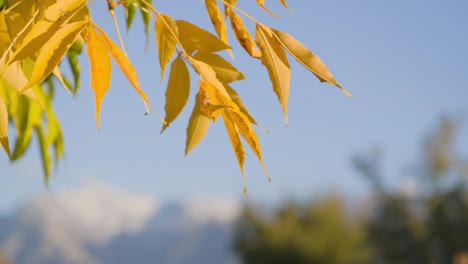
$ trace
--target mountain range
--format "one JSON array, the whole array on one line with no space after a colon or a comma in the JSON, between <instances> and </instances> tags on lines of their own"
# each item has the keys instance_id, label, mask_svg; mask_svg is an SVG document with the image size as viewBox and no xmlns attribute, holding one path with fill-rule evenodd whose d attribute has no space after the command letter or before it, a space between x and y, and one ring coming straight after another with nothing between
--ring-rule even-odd
<instances>
[{"instance_id":1,"label":"mountain range","mask_svg":"<svg viewBox=\"0 0 468 264\"><path fill-rule=\"evenodd\" d=\"M131 193L102 184L90 183L76 189L57 194L46 194L32 199L12 214L0 218L0 250L10 256L15 264L129 264L163 263L174 264L194 264L198 263L229 264L239 263L232 249L234 225L240 210L240 204L237 200L218 197L212 198L195 198L180 202L160 202L152 196Z\"/></svg>"}]
</instances>

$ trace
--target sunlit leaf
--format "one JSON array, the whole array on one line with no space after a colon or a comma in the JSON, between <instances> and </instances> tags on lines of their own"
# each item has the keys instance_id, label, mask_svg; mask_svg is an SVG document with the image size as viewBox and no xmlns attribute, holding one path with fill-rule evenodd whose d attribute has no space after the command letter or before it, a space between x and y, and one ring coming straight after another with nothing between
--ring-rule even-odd
<instances>
[{"instance_id":1,"label":"sunlit leaf","mask_svg":"<svg viewBox=\"0 0 468 264\"><path fill-rule=\"evenodd\" d=\"M251 116L248 110L243 103L240 98L237 92L231 87L227 84L224 84L224 86L230 97L233 102L238 106L240 111L245 115L246 115L251 123L255 125L258 125L257 121Z\"/></svg>"},{"instance_id":2,"label":"sunlit leaf","mask_svg":"<svg viewBox=\"0 0 468 264\"><path fill-rule=\"evenodd\" d=\"M216 54L212 53L197 52L193 57L195 60L201 61L209 65L216 73L217 78L222 82L229 83L231 82L245 79L245 75L237 70L236 68L222 57Z\"/></svg>"},{"instance_id":3,"label":"sunlit leaf","mask_svg":"<svg viewBox=\"0 0 468 264\"><path fill-rule=\"evenodd\" d=\"M9 145L8 134L8 114L6 106L1 96L0 97L0 143L2 147L8 155L11 158L11 154Z\"/></svg>"},{"instance_id":4,"label":"sunlit leaf","mask_svg":"<svg viewBox=\"0 0 468 264\"><path fill-rule=\"evenodd\" d=\"M207 31L189 22L182 20L177 20L176 22L178 29L179 39L187 53L192 54L194 51L207 52L207 53L230 49L228 45L214 35Z\"/></svg>"},{"instance_id":5,"label":"sunlit leaf","mask_svg":"<svg viewBox=\"0 0 468 264\"><path fill-rule=\"evenodd\" d=\"M168 127L170 123L174 121L179 115L182 111L186 104L188 100L190 88L190 79L189 72L185 63L181 57L179 56L172 62L168 84L165 96L166 96L166 101L165 108L166 116L165 118L166 124L164 124L162 128L161 133Z\"/></svg>"},{"instance_id":6,"label":"sunlit leaf","mask_svg":"<svg viewBox=\"0 0 468 264\"><path fill-rule=\"evenodd\" d=\"M231 7L225 4L224 5L224 17L227 18L232 12ZM231 6L235 6L237 2L237 0L224 0L224 2L225 2L231 5Z\"/></svg>"},{"instance_id":7,"label":"sunlit leaf","mask_svg":"<svg viewBox=\"0 0 468 264\"><path fill-rule=\"evenodd\" d=\"M228 134L229 138L239 166L242 175L244 188L244 194L247 195L246 179L244 169L245 154L245 150L240 138L239 132L232 119L229 112L225 111L222 115L227 134Z\"/></svg>"},{"instance_id":8,"label":"sunlit leaf","mask_svg":"<svg viewBox=\"0 0 468 264\"><path fill-rule=\"evenodd\" d=\"M240 112L239 111L227 110L230 114L233 121L239 130L240 133L255 154L262 166L264 170L267 175L269 182L271 180L266 167L262 158L262 153L258 138L247 116Z\"/></svg>"},{"instance_id":9,"label":"sunlit leaf","mask_svg":"<svg viewBox=\"0 0 468 264\"><path fill-rule=\"evenodd\" d=\"M86 37L86 41L87 45L86 52L89 58L90 64L90 71L91 87L95 94L95 104L96 124L97 128L100 128L100 109L102 101L109 88L111 77L111 63L107 44L105 39L99 34L95 30L93 26L89 26Z\"/></svg>"},{"instance_id":10,"label":"sunlit leaf","mask_svg":"<svg viewBox=\"0 0 468 264\"><path fill-rule=\"evenodd\" d=\"M307 69L313 73L321 82L328 82L334 85L343 91L346 95L351 96L351 94L344 89L344 88L340 86L328 69L326 65L322 62L320 58L315 55L301 43L291 36L289 34L273 29L273 34L283 48L289 52L293 57Z\"/></svg>"},{"instance_id":11,"label":"sunlit leaf","mask_svg":"<svg viewBox=\"0 0 468 264\"><path fill-rule=\"evenodd\" d=\"M218 7L217 2L216 0L205 0L205 5L209 15L210 19L215 30L218 36L223 42L227 44L228 42L226 27L221 12Z\"/></svg>"},{"instance_id":12,"label":"sunlit leaf","mask_svg":"<svg viewBox=\"0 0 468 264\"><path fill-rule=\"evenodd\" d=\"M137 76L136 71L131 63L128 58L120 49L107 35L103 30L96 26L96 28L104 39L113 58L119 67L133 87L143 100L145 104L150 104L149 100L147 96L143 91L140 86L140 84Z\"/></svg>"},{"instance_id":13,"label":"sunlit leaf","mask_svg":"<svg viewBox=\"0 0 468 264\"><path fill-rule=\"evenodd\" d=\"M273 36L271 29L257 23L256 32L256 42L262 53L261 62L267 68L271 82L272 82L273 89L277 96L282 107L286 124L288 123L287 114L287 109L289 92L290 72L290 67L285 53L278 42Z\"/></svg>"},{"instance_id":14,"label":"sunlit leaf","mask_svg":"<svg viewBox=\"0 0 468 264\"><path fill-rule=\"evenodd\" d=\"M83 29L87 22L77 22L65 25L57 31L41 49L36 61L35 66L30 79L27 85L23 88L21 92L23 92L32 86L40 81L52 72L53 70L59 63L65 55L68 49L73 43L80 32Z\"/></svg>"},{"instance_id":15,"label":"sunlit leaf","mask_svg":"<svg viewBox=\"0 0 468 264\"><path fill-rule=\"evenodd\" d=\"M188 155L191 150L200 143L206 134L208 130L210 123L210 119L203 113L201 109L198 95L197 94L194 107L191 115L189 119L189 123L186 131L187 137L186 142L185 155Z\"/></svg>"},{"instance_id":16,"label":"sunlit leaf","mask_svg":"<svg viewBox=\"0 0 468 264\"><path fill-rule=\"evenodd\" d=\"M169 16L162 14L161 13L161 17L158 15L155 20L155 27L156 42L158 51L160 67L161 71L161 80L163 79L164 73L165 68L167 64L173 56L176 50L176 37L178 33L177 26L174 20Z\"/></svg>"},{"instance_id":17,"label":"sunlit leaf","mask_svg":"<svg viewBox=\"0 0 468 264\"><path fill-rule=\"evenodd\" d=\"M280 5L284 5L282 6L288 10L289 10L289 8L285 0L280 0L278 1L282 4Z\"/></svg>"},{"instance_id":18,"label":"sunlit leaf","mask_svg":"<svg viewBox=\"0 0 468 264\"><path fill-rule=\"evenodd\" d=\"M276 18L278 18L278 16L271 11L267 8L266 8L265 4L265 0L256 0L257 4L268 13Z\"/></svg>"},{"instance_id":19,"label":"sunlit leaf","mask_svg":"<svg viewBox=\"0 0 468 264\"><path fill-rule=\"evenodd\" d=\"M255 58L260 58L261 56L261 52L256 46L254 41L246 27L241 17L235 13L233 11L230 16L231 24L232 29L241 46L246 50L249 55Z\"/></svg>"},{"instance_id":20,"label":"sunlit leaf","mask_svg":"<svg viewBox=\"0 0 468 264\"><path fill-rule=\"evenodd\" d=\"M60 1L46 9L43 19L37 22L27 34L13 55L9 60L6 66L15 61L32 56L47 43L49 42L54 35L56 35L63 23L65 21L70 17L76 14L76 10L82 7L86 1L84 0L75 0L71 1ZM67 25L64 25L65 28Z\"/></svg>"},{"instance_id":21,"label":"sunlit leaf","mask_svg":"<svg viewBox=\"0 0 468 264\"><path fill-rule=\"evenodd\" d=\"M229 97L229 96L225 89L223 84L222 83L218 78L214 69L209 65L201 61L196 60L191 57L186 58L189 60L196 71L200 76L202 81L208 82L210 83L220 91L224 96Z\"/></svg>"}]
</instances>

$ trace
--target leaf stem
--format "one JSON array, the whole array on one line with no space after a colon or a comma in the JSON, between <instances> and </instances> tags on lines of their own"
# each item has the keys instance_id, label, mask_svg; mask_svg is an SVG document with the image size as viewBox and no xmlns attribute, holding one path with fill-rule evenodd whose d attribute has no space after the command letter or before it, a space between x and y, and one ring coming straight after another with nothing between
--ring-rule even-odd
<instances>
[{"instance_id":1,"label":"leaf stem","mask_svg":"<svg viewBox=\"0 0 468 264\"><path fill-rule=\"evenodd\" d=\"M181 43L178 37L178 36L172 29L164 18L161 12L157 11L153 6L146 1L145 0L141 0L141 2L145 4L149 8L159 17L171 34L175 39L180 48L182 53L187 56L188 56L188 54Z\"/></svg>"},{"instance_id":2,"label":"leaf stem","mask_svg":"<svg viewBox=\"0 0 468 264\"><path fill-rule=\"evenodd\" d=\"M250 15L241 9L229 3L224 0L221 0L221 2L233 9L237 11L249 19L253 22L257 24L262 24L257 20L255 19Z\"/></svg>"}]
</instances>

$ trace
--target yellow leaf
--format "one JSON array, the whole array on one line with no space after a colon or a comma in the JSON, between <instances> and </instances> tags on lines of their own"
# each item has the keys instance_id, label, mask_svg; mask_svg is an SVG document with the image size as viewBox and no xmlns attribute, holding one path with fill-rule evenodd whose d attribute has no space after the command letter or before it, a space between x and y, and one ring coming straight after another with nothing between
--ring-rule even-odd
<instances>
[{"instance_id":1,"label":"yellow leaf","mask_svg":"<svg viewBox=\"0 0 468 264\"><path fill-rule=\"evenodd\" d=\"M233 31L241 46L246 50L248 54L254 58L260 58L261 56L261 52L256 46L241 17L235 13L233 11L230 15L231 25Z\"/></svg>"},{"instance_id":2,"label":"yellow leaf","mask_svg":"<svg viewBox=\"0 0 468 264\"><path fill-rule=\"evenodd\" d=\"M218 38L209 32L189 22L182 20L177 20L176 22L178 29L179 39L183 47L189 55L195 51L206 52L215 52L228 49L232 49L228 45Z\"/></svg>"},{"instance_id":3,"label":"yellow leaf","mask_svg":"<svg viewBox=\"0 0 468 264\"><path fill-rule=\"evenodd\" d=\"M74 16L79 8L83 7L86 2L85 0L77 0L69 1L61 0L47 8L44 15L44 19L38 21L26 35L6 65L7 66L14 61L23 59L32 56L43 46L48 42L66 20L72 16Z\"/></svg>"},{"instance_id":4,"label":"yellow leaf","mask_svg":"<svg viewBox=\"0 0 468 264\"><path fill-rule=\"evenodd\" d=\"M220 109L221 110L227 107L233 107L232 101L227 97L222 94L215 86L208 82L199 81L199 90L198 95L200 103L200 106L203 112L215 122L217 118L221 113Z\"/></svg>"},{"instance_id":5,"label":"yellow leaf","mask_svg":"<svg viewBox=\"0 0 468 264\"><path fill-rule=\"evenodd\" d=\"M28 80L25 75L22 68L23 68L21 63L19 62L14 62L7 68L1 76L1 78L9 87L13 88L17 91L19 92L28 82ZM38 98L35 94L33 90L34 89L28 89L22 94L34 100L40 104L42 107L43 103L44 102L40 102Z\"/></svg>"},{"instance_id":6,"label":"yellow leaf","mask_svg":"<svg viewBox=\"0 0 468 264\"><path fill-rule=\"evenodd\" d=\"M227 44L228 42L226 27L220 10L219 9L216 0L205 0L205 5L214 28L218 36L223 42Z\"/></svg>"},{"instance_id":7,"label":"yellow leaf","mask_svg":"<svg viewBox=\"0 0 468 264\"><path fill-rule=\"evenodd\" d=\"M192 57L195 59L203 62L211 66L211 67L216 73L217 78L222 82L227 83L231 82L245 79L245 75L237 70L236 68L222 57L216 54L210 53L198 52Z\"/></svg>"},{"instance_id":8,"label":"yellow leaf","mask_svg":"<svg viewBox=\"0 0 468 264\"><path fill-rule=\"evenodd\" d=\"M273 34L283 48L289 52L293 57L307 69L313 73L321 82L328 82L334 85L343 91L346 95L351 97L352 95L342 87L338 83L330 72L326 65L322 62L320 58L315 55L309 50L301 43L291 36L289 34L273 29Z\"/></svg>"},{"instance_id":9,"label":"yellow leaf","mask_svg":"<svg viewBox=\"0 0 468 264\"><path fill-rule=\"evenodd\" d=\"M71 95L72 94L61 72L59 67L57 65L52 72L53 74L58 80L62 85L67 92ZM31 91L31 89L27 90L30 91Z\"/></svg>"},{"instance_id":10,"label":"yellow leaf","mask_svg":"<svg viewBox=\"0 0 468 264\"><path fill-rule=\"evenodd\" d=\"M163 79L164 73L165 68L167 64L171 59L173 55L176 50L176 37L178 33L177 26L173 19L169 16L162 14L160 18L160 15L156 15L154 29L155 29L156 41L158 51L160 67L161 71L161 80Z\"/></svg>"},{"instance_id":11,"label":"yellow leaf","mask_svg":"<svg viewBox=\"0 0 468 264\"><path fill-rule=\"evenodd\" d=\"M198 95L197 95L193 111L192 112L187 129L186 128L187 137L186 142L185 155L187 155L193 148L199 144L206 134L210 124L210 119L203 113L201 109Z\"/></svg>"},{"instance_id":12,"label":"yellow leaf","mask_svg":"<svg viewBox=\"0 0 468 264\"><path fill-rule=\"evenodd\" d=\"M200 76L202 81L208 82L218 89L221 94L226 97L230 97L229 96L223 85L216 75L216 73L214 69L209 65L201 61L195 60L195 59L191 57L187 57L187 58L190 62L196 71Z\"/></svg>"},{"instance_id":13,"label":"yellow leaf","mask_svg":"<svg viewBox=\"0 0 468 264\"><path fill-rule=\"evenodd\" d=\"M23 92L37 83L50 74L53 70L60 62L65 55L69 48L73 43L80 32L83 29L87 22L76 22L69 24L65 25L57 31L41 49L36 61L31 77L28 83L20 92Z\"/></svg>"},{"instance_id":14,"label":"yellow leaf","mask_svg":"<svg viewBox=\"0 0 468 264\"><path fill-rule=\"evenodd\" d=\"M263 65L267 68L271 82L272 82L274 92L276 93L282 107L286 124L288 123L287 118L287 109L289 92L290 72L290 67L287 59L286 54L277 41L273 36L271 29L263 25L257 24L256 31L256 41L262 53L262 57L261 60Z\"/></svg>"},{"instance_id":15,"label":"yellow leaf","mask_svg":"<svg viewBox=\"0 0 468 264\"><path fill-rule=\"evenodd\" d=\"M224 17L227 18L232 13L231 9L232 9L231 7L225 4L224 5ZM237 0L222 0L225 2L233 6L235 6L237 2Z\"/></svg>"},{"instance_id":16,"label":"yellow leaf","mask_svg":"<svg viewBox=\"0 0 468 264\"><path fill-rule=\"evenodd\" d=\"M225 111L222 115L227 134L228 134L230 141L238 163L242 176L244 188L244 193L247 197L247 193L246 180L244 169L245 153L244 147L241 141L239 134L239 132L232 119L228 111Z\"/></svg>"},{"instance_id":17,"label":"yellow leaf","mask_svg":"<svg viewBox=\"0 0 468 264\"><path fill-rule=\"evenodd\" d=\"M257 4L268 13L274 17L277 18L279 17L267 8L265 6L265 1L263 0L256 0Z\"/></svg>"},{"instance_id":18,"label":"yellow leaf","mask_svg":"<svg viewBox=\"0 0 468 264\"><path fill-rule=\"evenodd\" d=\"M285 8L288 10L289 10L289 8L285 0L279 0L280 2L283 6Z\"/></svg>"},{"instance_id":19,"label":"yellow leaf","mask_svg":"<svg viewBox=\"0 0 468 264\"><path fill-rule=\"evenodd\" d=\"M161 134L169 125L172 122L177 118L184 108L188 100L190 88L190 79L189 72L185 63L179 55L172 63L166 93L165 92L166 100L165 108L166 116L164 120L167 123L162 126Z\"/></svg>"},{"instance_id":20,"label":"yellow leaf","mask_svg":"<svg viewBox=\"0 0 468 264\"><path fill-rule=\"evenodd\" d=\"M0 143L3 148L10 158L11 154L9 146L8 133L8 114L6 106L1 96L0 97Z\"/></svg>"},{"instance_id":21,"label":"yellow leaf","mask_svg":"<svg viewBox=\"0 0 468 264\"><path fill-rule=\"evenodd\" d=\"M252 117L247 109L241 100L239 96L235 90L227 84L224 84L225 88L229 95L232 101L237 105L239 109L243 114L247 116L250 122L255 125L258 125L257 121Z\"/></svg>"},{"instance_id":22,"label":"yellow leaf","mask_svg":"<svg viewBox=\"0 0 468 264\"><path fill-rule=\"evenodd\" d=\"M140 86L136 71L131 63L128 58L120 49L107 35L104 31L95 25L94 25L104 39L111 54L113 58L119 67L133 87L140 96L144 102L146 107L146 104L151 105L147 96L143 91Z\"/></svg>"},{"instance_id":23,"label":"yellow leaf","mask_svg":"<svg viewBox=\"0 0 468 264\"><path fill-rule=\"evenodd\" d=\"M90 64L90 73L91 87L95 94L95 103L96 125L99 130L100 127L100 110L102 101L109 88L110 83L111 79L111 63L108 48L105 39L95 31L94 27L90 26L86 35L86 41L87 45L86 52L89 58Z\"/></svg>"},{"instance_id":24,"label":"yellow leaf","mask_svg":"<svg viewBox=\"0 0 468 264\"><path fill-rule=\"evenodd\" d=\"M261 164L264 170L267 175L269 182L271 180L266 167L263 161L261 148L259 143L258 138L254 130L249 121L248 117L239 111L234 111L229 109L228 111L234 123L239 130L240 133L245 140L251 148Z\"/></svg>"}]
</instances>

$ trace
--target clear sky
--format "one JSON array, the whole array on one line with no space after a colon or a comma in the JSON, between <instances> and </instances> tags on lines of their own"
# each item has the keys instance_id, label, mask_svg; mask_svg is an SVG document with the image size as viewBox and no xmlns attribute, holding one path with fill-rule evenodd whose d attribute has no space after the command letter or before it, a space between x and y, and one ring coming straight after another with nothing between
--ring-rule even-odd
<instances>
[{"instance_id":1,"label":"clear sky","mask_svg":"<svg viewBox=\"0 0 468 264\"><path fill-rule=\"evenodd\" d=\"M245 167L250 201L274 202L286 197L310 197L331 190L340 190L352 195L362 195L367 186L353 169L350 160L353 155L379 145L384 152L384 170L390 183L397 185L405 179L403 168L417 162L421 149L422 136L435 126L441 114L468 115L468 2L463 0L445 1L370 1L331 1L288 1L293 15L281 8L277 1L265 1L282 19L274 20L253 4L239 5L264 23L290 33L321 57L339 82L355 96L351 99L329 84L322 84L311 74L291 59L292 72L291 93L289 101L289 128L284 125L281 109L273 92L266 71L257 60L249 59L231 35L231 44L236 55L235 65L248 76L246 80L236 83L235 87L254 116L271 133L265 134L258 130L266 163L272 178L272 183L268 183L261 167L252 152L248 154ZM188 199L194 195L202 196L220 195L243 198L241 176L227 136L221 123L212 125L205 139L188 157L184 157L185 131L192 105L192 99L183 114L163 135L159 134L161 124L155 115L145 116L141 101L115 66L110 91L102 105L100 133L95 127L93 95L89 87L87 58L82 56L82 87L75 99L60 90L54 107L62 123L65 136L66 157L54 171L49 189L44 187L38 150L35 141L24 159L10 166L5 155L0 156L0 211L9 211L23 201L45 191L56 192L76 186L85 181L96 180L135 192L150 194L163 200ZM129 55L137 70L143 87L160 113L164 113L165 82L161 84L153 32L146 52L143 32L137 16L135 26L124 37ZM157 1L156 7L177 19L186 19L213 32L201 0ZM112 18L104 12L104 1L96 1L93 13L96 23L113 33ZM468 126L465 121L458 146L463 155L468 156ZM196 75L192 74L192 82L197 81Z\"/></svg>"}]
</instances>

